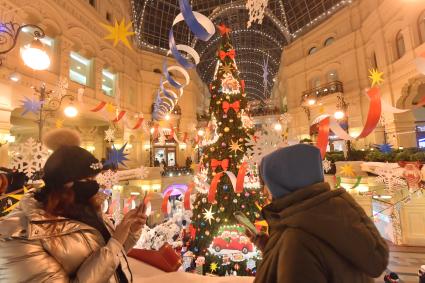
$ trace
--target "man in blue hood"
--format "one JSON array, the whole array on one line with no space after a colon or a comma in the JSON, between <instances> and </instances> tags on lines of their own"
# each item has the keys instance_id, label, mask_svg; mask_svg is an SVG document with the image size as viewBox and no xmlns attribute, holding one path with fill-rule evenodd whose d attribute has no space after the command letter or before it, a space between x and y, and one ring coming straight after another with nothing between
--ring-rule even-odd
<instances>
[{"instance_id":1,"label":"man in blue hood","mask_svg":"<svg viewBox=\"0 0 425 283\"><path fill-rule=\"evenodd\" d=\"M269 224L269 236L255 239L256 243L266 243L262 246L263 252L263 260L258 270L255 282L260 283L354 283L373 282L372 277L378 277L387 267L389 254L387 245L380 235L373 223L363 210L344 189L331 190L329 184L324 182L322 163L320 152L316 147L304 143L277 150L263 158L260 168L260 174L273 198L272 203L263 208L263 216Z\"/></svg>"}]
</instances>

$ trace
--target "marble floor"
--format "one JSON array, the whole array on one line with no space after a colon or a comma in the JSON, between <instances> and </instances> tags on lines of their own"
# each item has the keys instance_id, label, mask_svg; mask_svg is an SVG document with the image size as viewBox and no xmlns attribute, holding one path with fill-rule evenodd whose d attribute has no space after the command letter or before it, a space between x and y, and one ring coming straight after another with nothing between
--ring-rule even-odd
<instances>
[{"instance_id":1,"label":"marble floor","mask_svg":"<svg viewBox=\"0 0 425 283\"><path fill-rule=\"evenodd\" d=\"M394 271L400 276L401 282L408 283L419 283L418 274L417 276L420 265L425 265L425 247L399 247L390 245L390 249L391 251L390 256L390 260L388 268L388 272ZM381 278L376 280L376 282L383 282L383 275Z\"/></svg>"}]
</instances>

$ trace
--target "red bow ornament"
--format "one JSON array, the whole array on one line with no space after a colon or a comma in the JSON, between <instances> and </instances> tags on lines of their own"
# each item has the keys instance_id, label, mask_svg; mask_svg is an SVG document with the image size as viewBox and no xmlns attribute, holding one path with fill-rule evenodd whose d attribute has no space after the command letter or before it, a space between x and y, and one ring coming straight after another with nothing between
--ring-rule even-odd
<instances>
[{"instance_id":1,"label":"red bow ornament","mask_svg":"<svg viewBox=\"0 0 425 283\"><path fill-rule=\"evenodd\" d=\"M219 25L218 28L219 31L221 35L225 35L229 33L232 30L226 26L223 23Z\"/></svg>"},{"instance_id":2,"label":"red bow ornament","mask_svg":"<svg viewBox=\"0 0 425 283\"><path fill-rule=\"evenodd\" d=\"M220 50L219 52L219 56L220 60L225 60L223 59L227 56L232 59L234 59L236 54L235 55L235 50L233 49L227 52Z\"/></svg>"},{"instance_id":3,"label":"red bow ornament","mask_svg":"<svg viewBox=\"0 0 425 283\"><path fill-rule=\"evenodd\" d=\"M220 166L222 167L223 171L227 171L227 170L229 166L229 159L220 160L212 159L211 164L211 166L214 172L218 166Z\"/></svg>"},{"instance_id":4,"label":"red bow ornament","mask_svg":"<svg viewBox=\"0 0 425 283\"><path fill-rule=\"evenodd\" d=\"M230 104L229 102L225 101L222 103L222 107L226 115L231 107L237 114L239 112L240 108L240 101L238 100L239 101L235 101L235 102Z\"/></svg>"}]
</instances>

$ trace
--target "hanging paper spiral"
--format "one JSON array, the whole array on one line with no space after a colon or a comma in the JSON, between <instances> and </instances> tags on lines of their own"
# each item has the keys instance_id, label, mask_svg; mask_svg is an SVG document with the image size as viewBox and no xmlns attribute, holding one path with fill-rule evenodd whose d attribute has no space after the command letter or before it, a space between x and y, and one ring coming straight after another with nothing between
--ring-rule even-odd
<instances>
[{"instance_id":1,"label":"hanging paper spiral","mask_svg":"<svg viewBox=\"0 0 425 283\"><path fill-rule=\"evenodd\" d=\"M174 66L168 67L166 60L164 61L163 68L163 73L164 77L161 78L160 87L154 103L153 119L160 120L164 118L168 113L172 111L180 98L183 94L183 88L189 84L190 80L188 72L185 70L195 68L200 60L199 54L191 47L187 45L177 45L175 41L173 28L178 23L184 20L195 37L203 41L208 41L215 33L215 27L211 20L207 17L197 12L193 12L190 5L187 0L179 0L179 4L181 12L174 20L169 33L169 47L170 49L167 55L171 54L182 67L178 66ZM181 83L173 79L170 74L170 71L176 71L183 75L185 82ZM179 51L183 51L192 57L194 63L184 57ZM170 87L176 89L171 91Z\"/></svg>"}]
</instances>

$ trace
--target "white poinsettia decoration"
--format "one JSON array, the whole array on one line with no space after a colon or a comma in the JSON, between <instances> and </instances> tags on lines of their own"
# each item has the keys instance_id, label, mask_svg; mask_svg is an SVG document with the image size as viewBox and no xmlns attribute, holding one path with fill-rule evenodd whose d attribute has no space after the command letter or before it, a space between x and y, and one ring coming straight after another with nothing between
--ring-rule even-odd
<instances>
[{"instance_id":1,"label":"white poinsettia decoration","mask_svg":"<svg viewBox=\"0 0 425 283\"><path fill-rule=\"evenodd\" d=\"M376 179L377 182L385 185L385 188L390 191L393 192L398 188L407 187L407 182L403 179L403 175L404 169L398 166L400 165L397 164L387 163L375 169L376 174L378 174L378 177Z\"/></svg>"}]
</instances>

